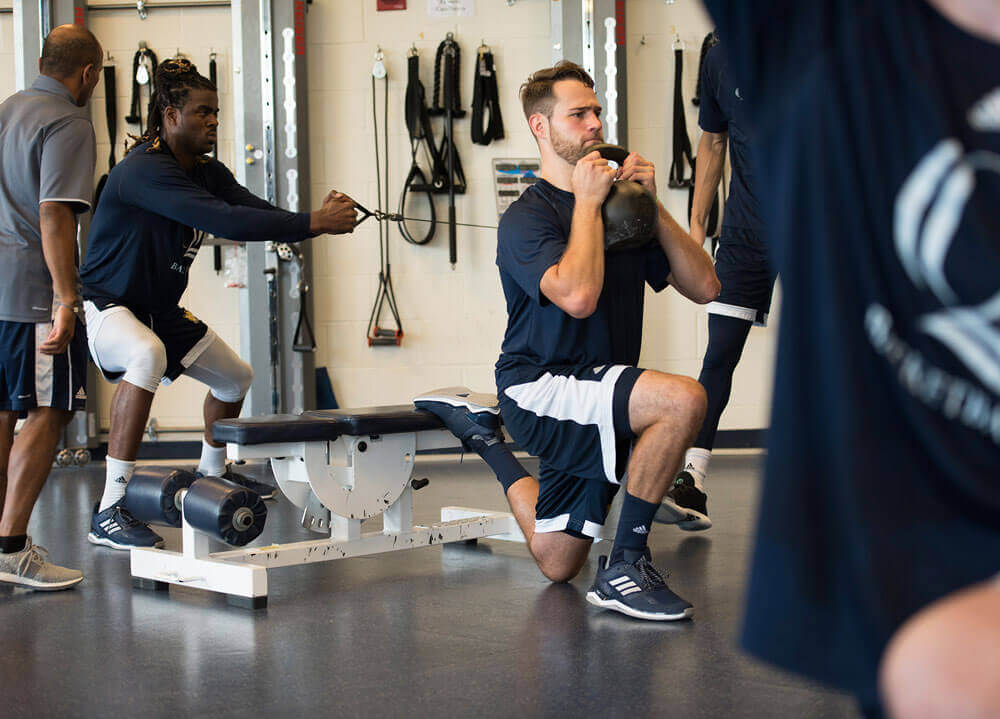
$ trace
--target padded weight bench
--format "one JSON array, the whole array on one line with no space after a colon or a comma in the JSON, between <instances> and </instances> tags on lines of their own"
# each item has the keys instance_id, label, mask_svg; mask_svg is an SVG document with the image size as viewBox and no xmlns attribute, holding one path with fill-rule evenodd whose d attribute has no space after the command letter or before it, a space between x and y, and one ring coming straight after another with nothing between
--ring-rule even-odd
<instances>
[{"instance_id":1,"label":"padded weight bench","mask_svg":"<svg viewBox=\"0 0 1000 719\"><path fill-rule=\"evenodd\" d=\"M131 551L131 570L135 586L162 589L174 584L224 593L232 604L254 608L267 606L267 569L488 537L521 542L525 540L512 514L458 507L442 507L440 523L424 526L413 524L412 492L422 484L411 477L417 451L458 447L459 441L436 416L409 404L348 410L309 411L299 415L281 415L216 421L213 426L214 440L227 443L227 453L230 460L269 459L278 485L285 497L302 510L302 526L326 536L322 539L235 549L222 544L222 551L212 551L216 541L182 522L182 552L138 548ZM383 515L383 530L361 533L362 520Z\"/></svg>"}]
</instances>

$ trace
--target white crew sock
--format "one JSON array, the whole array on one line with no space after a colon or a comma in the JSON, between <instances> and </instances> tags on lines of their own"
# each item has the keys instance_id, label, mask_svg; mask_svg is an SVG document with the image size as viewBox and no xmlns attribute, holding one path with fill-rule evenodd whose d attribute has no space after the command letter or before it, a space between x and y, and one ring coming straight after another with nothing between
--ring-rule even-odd
<instances>
[{"instance_id":1,"label":"white crew sock","mask_svg":"<svg viewBox=\"0 0 1000 719\"><path fill-rule=\"evenodd\" d=\"M124 496L127 484L135 469L136 462L116 459L108 455L106 459L106 481L103 494L100 502L98 512L103 511L110 507Z\"/></svg>"},{"instance_id":2,"label":"white crew sock","mask_svg":"<svg viewBox=\"0 0 1000 719\"><path fill-rule=\"evenodd\" d=\"M699 490L704 491L703 487L712 453L711 450L692 447L685 454L683 470L689 472L694 479L695 485Z\"/></svg>"},{"instance_id":3,"label":"white crew sock","mask_svg":"<svg viewBox=\"0 0 1000 719\"><path fill-rule=\"evenodd\" d=\"M226 453L226 446L216 448L203 439L202 444L202 452L198 470L202 475L217 477L222 475L225 471Z\"/></svg>"}]
</instances>

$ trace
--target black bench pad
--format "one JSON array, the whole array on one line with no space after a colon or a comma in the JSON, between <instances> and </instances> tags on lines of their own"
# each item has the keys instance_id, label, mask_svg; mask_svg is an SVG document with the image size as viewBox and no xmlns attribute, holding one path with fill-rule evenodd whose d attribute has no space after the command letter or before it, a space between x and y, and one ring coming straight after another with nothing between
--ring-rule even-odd
<instances>
[{"instance_id":1,"label":"black bench pad","mask_svg":"<svg viewBox=\"0 0 1000 719\"><path fill-rule=\"evenodd\" d=\"M284 414L238 419L217 420L213 425L212 432L214 441L245 445L313 441L332 441L343 435L353 436L389 434L439 429L443 428L442 422L433 414L417 409L412 404L352 409L307 411L301 415Z\"/></svg>"}]
</instances>

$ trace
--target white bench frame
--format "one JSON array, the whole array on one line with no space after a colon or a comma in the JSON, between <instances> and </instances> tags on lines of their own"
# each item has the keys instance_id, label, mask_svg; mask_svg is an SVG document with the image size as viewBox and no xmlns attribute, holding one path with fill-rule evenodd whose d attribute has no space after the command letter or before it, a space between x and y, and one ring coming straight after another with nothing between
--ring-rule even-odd
<instances>
[{"instance_id":1,"label":"white bench frame","mask_svg":"<svg viewBox=\"0 0 1000 719\"><path fill-rule=\"evenodd\" d=\"M230 460L269 459L279 487L287 499L303 510L303 525L328 535L322 539L240 548L229 547L194 529L185 520L182 525L182 551L132 548L131 573L136 587L166 589L172 584L223 593L231 604L253 608L267 607L267 569L327 561L482 538L524 542L524 537L511 513L457 507L441 507L441 522L429 525L414 525L411 478L417 451L454 448L457 440L449 431L442 429L377 435L343 435L332 441L289 442L251 445L227 444L227 454ZM362 520L382 514L383 530L362 533Z\"/></svg>"}]
</instances>

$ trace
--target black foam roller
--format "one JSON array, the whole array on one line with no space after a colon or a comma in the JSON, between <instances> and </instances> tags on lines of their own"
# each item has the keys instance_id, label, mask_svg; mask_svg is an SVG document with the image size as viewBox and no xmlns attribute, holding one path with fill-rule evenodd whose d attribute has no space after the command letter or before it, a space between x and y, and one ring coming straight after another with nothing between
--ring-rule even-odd
<instances>
[{"instance_id":1,"label":"black foam roller","mask_svg":"<svg viewBox=\"0 0 1000 719\"><path fill-rule=\"evenodd\" d=\"M166 468L149 467L136 471L126 486L125 503L130 513L141 522L167 525L177 527L181 527L181 513L177 500L177 495L180 490L189 487L197 478L195 474L189 471Z\"/></svg>"},{"instance_id":2,"label":"black foam roller","mask_svg":"<svg viewBox=\"0 0 1000 719\"><path fill-rule=\"evenodd\" d=\"M263 530L267 515L266 505L259 495L239 485L224 479L213 477L199 478L189 488L183 502L185 520L195 528L234 546L243 546L257 538Z\"/></svg>"}]
</instances>

